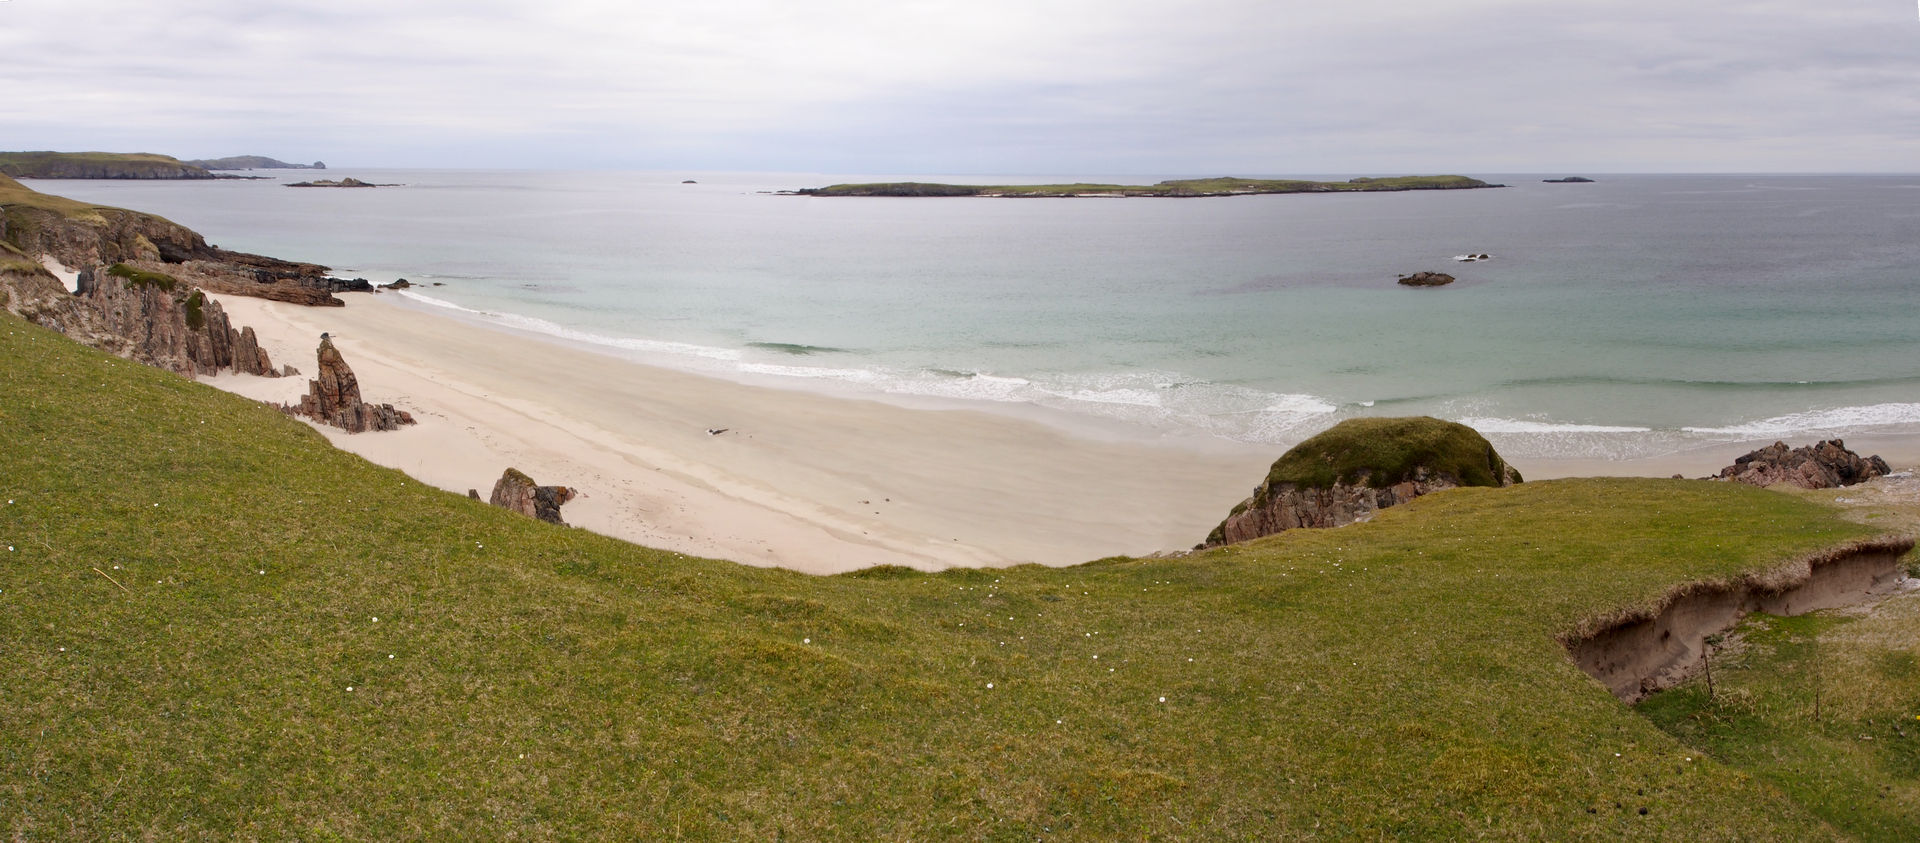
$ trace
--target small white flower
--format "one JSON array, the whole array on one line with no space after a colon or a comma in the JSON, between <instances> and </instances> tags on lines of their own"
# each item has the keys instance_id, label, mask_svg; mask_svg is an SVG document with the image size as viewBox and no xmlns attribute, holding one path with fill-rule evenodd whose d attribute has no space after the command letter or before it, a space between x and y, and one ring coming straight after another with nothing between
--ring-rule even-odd
<instances>
[{"instance_id":1,"label":"small white flower","mask_svg":"<svg viewBox=\"0 0 1920 843\"><path fill-rule=\"evenodd\" d=\"M803 638L803 644L810 644L810 638Z\"/></svg>"},{"instance_id":2,"label":"small white flower","mask_svg":"<svg viewBox=\"0 0 1920 843\"><path fill-rule=\"evenodd\" d=\"M347 686L346 689L349 693L354 691L354 687L352 686Z\"/></svg>"},{"instance_id":3,"label":"small white flower","mask_svg":"<svg viewBox=\"0 0 1920 843\"><path fill-rule=\"evenodd\" d=\"M391 660L391 659L395 658L394 654L390 654L386 657Z\"/></svg>"},{"instance_id":4,"label":"small white flower","mask_svg":"<svg viewBox=\"0 0 1920 843\"><path fill-rule=\"evenodd\" d=\"M995 684L989 681L986 685L986 689L993 689Z\"/></svg>"},{"instance_id":5,"label":"small white flower","mask_svg":"<svg viewBox=\"0 0 1920 843\"><path fill-rule=\"evenodd\" d=\"M1159 702L1164 703L1166 702L1166 697L1162 696L1160 697L1159 698Z\"/></svg>"}]
</instances>

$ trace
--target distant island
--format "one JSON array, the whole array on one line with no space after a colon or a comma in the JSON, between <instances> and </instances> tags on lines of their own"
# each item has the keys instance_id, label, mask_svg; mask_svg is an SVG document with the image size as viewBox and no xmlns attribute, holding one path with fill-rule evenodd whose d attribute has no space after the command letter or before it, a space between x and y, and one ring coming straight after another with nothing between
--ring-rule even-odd
<instances>
[{"instance_id":1,"label":"distant island","mask_svg":"<svg viewBox=\"0 0 1920 843\"><path fill-rule=\"evenodd\" d=\"M273 158L255 155L242 155L213 159L198 159L185 161L184 163L211 171L228 170L273 169L306 169L323 170L327 168L324 162L318 161L311 164L297 164L284 162Z\"/></svg>"},{"instance_id":2,"label":"distant island","mask_svg":"<svg viewBox=\"0 0 1920 843\"><path fill-rule=\"evenodd\" d=\"M1593 183L1594 179L1578 176L1571 176L1555 179L1542 179L1543 183Z\"/></svg>"},{"instance_id":3,"label":"distant island","mask_svg":"<svg viewBox=\"0 0 1920 843\"><path fill-rule=\"evenodd\" d=\"M0 174L15 178L56 179L212 179L216 176L205 168L169 156L147 153L135 153L24 151L20 152L0 152Z\"/></svg>"},{"instance_id":4,"label":"distant island","mask_svg":"<svg viewBox=\"0 0 1920 843\"><path fill-rule=\"evenodd\" d=\"M1231 177L1163 181L1152 185L1076 184L1022 185L970 185L912 182L841 184L795 191L796 195L825 196L950 197L955 196L1030 197L1168 197L1188 198L1289 193L1367 192L1472 189L1505 187L1458 175L1357 178L1343 182L1250 179Z\"/></svg>"},{"instance_id":5,"label":"distant island","mask_svg":"<svg viewBox=\"0 0 1920 843\"><path fill-rule=\"evenodd\" d=\"M348 177L338 180L322 180L291 183L284 186L291 187L319 187L342 188L365 188L389 186L400 186L396 184L379 184L366 182L352 177Z\"/></svg>"}]
</instances>

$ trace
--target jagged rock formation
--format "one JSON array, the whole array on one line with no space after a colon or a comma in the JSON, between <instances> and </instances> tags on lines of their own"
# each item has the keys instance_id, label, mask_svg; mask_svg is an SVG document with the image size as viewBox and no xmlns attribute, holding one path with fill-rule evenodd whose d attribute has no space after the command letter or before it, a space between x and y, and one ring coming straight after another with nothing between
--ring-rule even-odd
<instances>
[{"instance_id":1,"label":"jagged rock formation","mask_svg":"<svg viewBox=\"0 0 1920 843\"><path fill-rule=\"evenodd\" d=\"M281 409L289 414L306 416L322 423L341 428L351 433L398 430L400 426L415 423L411 415L388 404L372 405L362 400L356 377L330 338L323 338L317 350L318 365L316 378L309 381L309 389L298 405L281 405Z\"/></svg>"},{"instance_id":2,"label":"jagged rock formation","mask_svg":"<svg viewBox=\"0 0 1920 843\"><path fill-rule=\"evenodd\" d=\"M1449 274L1427 271L1423 271L1399 277L1397 283L1402 285L1427 287L1434 286L1441 286L1452 283L1457 279Z\"/></svg>"},{"instance_id":3,"label":"jagged rock formation","mask_svg":"<svg viewBox=\"0 0 1920 843\"><path fill-rule=\"evenodd\" d=\"M1506 486L1521 482L1520 474L1503 461L1484 437L1469 427L1428 417L1350 419L1299 444L1275 462L1267 478L1213 530L1201 547L1221 546L1300 527L1334 527L1370 518L1375 512L1439 490L1463 486Z\"/></svg>"},{"instance_id":4,"label":"jagged rock formation","mask_svg":"<svg viewBox=\"0 0 1920 843\"><path fill-rule=\"evenodd\" d=\"M163 218L134 211L85 203L32 191L11 178L0 176L0 238L26 255L50 255L69 267L86 267L111 263L164 264L165 272L210 292L252 296L309 305L342 305L325 279L327 267L225 250L208 244L198 233Z\"/></svg>"},{"instance_id":5,"label":"jagged rock formation","mask_svg":"<svg viewBox=\"0 0 1920 843\"><path fill-rule=\"evenodd\" d=\"M578 492L566 486L540 486L526 474L510 466L492 488L489 504L512 510L551 523L564 525L559 508L574 498ZM470 496L477 498L477 492L470 490Z\"/></svg>"},{"instance_id":6,"label":"jagged rock formation","mask_svg":"<svg viewBox=\"0 0 1920 843\"><path fill-rule=\"evenodd\" d=\"M13 264L0 278L0 288L4 288L7 310L92 347L189 377L229 370L268 377L280 376L250 326L236 329L219 303L200 290L188 287L169 275L121 264L99 269L88 268L79 274L78 292L70 295L54 276L31 264Z\"/></svg>"},{"instance_id":7,"label":"jagged rock formation","mask_svg":"<svg viewBox=\"0 0 1920 843\"><path fill-rule=\"evenodd\" d=\"M1878 455L1864 458L1845 447L1843 440L1835 439L1804 447L1791 449L1781 441L1738 458L1734 464L1721 470L1716 478L1765 487L1784 482L1807 489L1835 488L1854 484L1890 473L1890 466Z\"/></svg>"}]
</instances>

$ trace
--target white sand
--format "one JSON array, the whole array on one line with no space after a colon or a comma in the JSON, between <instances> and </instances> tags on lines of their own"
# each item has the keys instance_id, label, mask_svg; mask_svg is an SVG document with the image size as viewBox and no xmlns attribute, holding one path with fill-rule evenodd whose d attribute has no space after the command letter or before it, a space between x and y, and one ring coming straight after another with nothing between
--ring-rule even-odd
<instances>
[{"instance_id":1,"label":"white sand","mask_svg":"<svg viewBox=\"0 0 1920 843\"><path fill-rule=\"evenodd\" d=\"M69 292L76 292L78 288L78 271L70 269L50 255L43 255L40 259L42 266L62 282Z\"/></svg>"},{"instance_id":2,"label":"white sand","mask_svg":"<svg viewBox=\"0 0 1920 843\"><path fill-rule=\"evenodd\" d=\"M664 369L442 317L396 303L390 295L351 295L345 308L310 308L236 296L218 297L237 325L252 325L277 365L289 363L312 376L319 333L329 331L358 377L365 399L410 411L420 424L398 432L353 434L318 426L335 445L454 493L476 488L484 498L506 466L517 467L542 483L575 487L583 493L562 511L572 525L662 549L828 574L884 563L927 569L1036 563L1065 566L1111 555L1139 555L1192 547L1253 488L1282 449L1229 443L1175 445L1076 435L1050 425L998 413L924 409L748 385ZM1765 440L1641 460L1517 460L1516 465L1530 480L1574 476L1707 476ZM228 374L206 380L231 392L279 403L298 401L308 377L272 379ZM1899 470L1920 466L1920 436L1849 438L1860 453L1881 453Z\"/></svg>"},{"instance_id":3,"label":"white sand","mask_svg":"<svg viewBox=\"0 0 1920 843\"><path fill-rule=\"evenodd\" d=\"M1075 564L1105 556L1185 549L1198 542L1263 476L1277 452L1250 446L1184 447L1080 437L1040 422L976 411L918 409L737 383L673 371L457 321L400 305L386 295L353 295L346 308L309 308L235 296L218 297L236 325L252 325L276 365L290 363L311 377L319 333L329 331L358 378L364 399L409 410L420 424L398 432L356 434L319 427L335 445L449 491L477 489L484 498L508 465L543 483L576 487L584 494L562 510L569 524L654 547L822 574L890 563L925 569L1026 563ZM275 379L227 374L206 380L217 387L261 400L292 403L306 389L307 377Z\"/></svg>"}]
</instances>

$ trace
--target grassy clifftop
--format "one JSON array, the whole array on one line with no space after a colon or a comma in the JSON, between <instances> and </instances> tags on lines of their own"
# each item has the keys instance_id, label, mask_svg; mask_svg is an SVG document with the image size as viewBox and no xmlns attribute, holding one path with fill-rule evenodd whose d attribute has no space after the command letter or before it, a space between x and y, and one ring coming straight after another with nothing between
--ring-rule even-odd
<instances>
[{"instance_id":1,"label":"grassy clifftop","mask_svg":"<svg viewBox=\"0 0 1920 843\"><path fill-rule=\"evenodd\" d=\"M914 182L843 184L800 190L799 194L821 196L955 196L1056 197L1096 196L1202 197L1283 193L1363 192L1486 188L1499 186L1460 175L1381 178L1358 178L1343 182L1250 179L1231 177L1163 181L1152 185L1126 185L1087 183L1036 185L966 185Z\"/></svg>"},{"instance_id":2,"label":"grassy clifftop","mask_svg":"<svg viewBox=\"0 0 1920 843\"><path fill-rule=\"evenodd\" d=\"M81 179L208 179L214 176L207 170L169 156L147 153L130 153L29 151L25 152L0 152L0 174L18 178Z\"/></svg>"},{"instance_id":3,"label":"grassy clifftop","mask_svg":"<svg viewBox=\"0 0 1920 843\"><path fill-rule=\"evenodd\" d=\"M1437 493L1347 529L1298 532L1176 560L1111 559L1067 569L960 570L931 575L895 568L821 579L652 550L538 522L431 488L333 449L309 429L261 405L102 354L0 314L0 647L8 658L0 725L0 833L21 838L446 839L474 834L531 839L1031 839L1360 837L1558 839L1832 839L1840 835L1805 803L1660 731L1575 668L1554 638L1588 617L1655 600L1677 583L1753 570L1866 532L1799 498L1726 484L1645 480L1558 481ZM1920 797L1912 767L1866 763L1875 788ZM1843 727L1885 738L1867 749L1904 752L1876 709ZM1920 680L1907 679L1888 707L1920 700Z\"/></svg>"}]
</instances>

